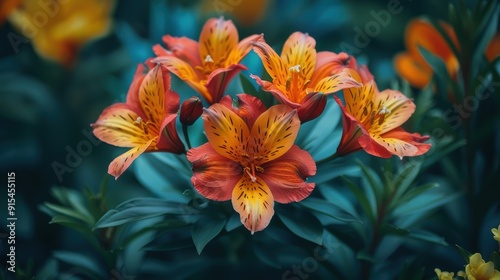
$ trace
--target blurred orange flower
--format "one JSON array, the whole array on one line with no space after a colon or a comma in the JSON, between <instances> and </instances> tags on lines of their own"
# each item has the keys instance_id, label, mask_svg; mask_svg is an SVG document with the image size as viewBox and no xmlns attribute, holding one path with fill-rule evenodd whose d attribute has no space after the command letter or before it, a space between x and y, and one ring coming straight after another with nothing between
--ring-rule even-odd
<instances>
[{"instance_id":1,"label":"blurred orange flower","mask_svg":"<svg viewBox=\"0 0 500 280\"><path fill-rule=\"evenodd\" d=\"M75 61L80 47L91 40L104 35L109 32L112 21L111 15L114 5L114 0L90 0L84 1L70 0L60 1L50 0L44 1L24 0L19 8L12 11L9 15L9 20L15 28L31 41L36 51L42 56L48 59L53 60L67 67L72 66Z\"/></svg>"},{"instance_id":2,"label":"blurred orange flower","mask_svg":"<svg viewBox=\"0 0 500 280\"><path fill-rule=\"evenodd\" d=\"M425 87L430 81L433 74L433 70L420 53L418 47L419 45L443 60L451 77L455 76L460 67L458 60L445 40L436 28L430 23L422 19L413 19L406 28L405 44L408 51L397 54L394 59L394 66L399 75L405 79L413 86L419 88ZM490 42L485 51L486 58L490 61L500 54L500 35L497 34ZM448 35L456 47L460 49L455 32L451 26L444 22L440 22L441 26Z\"/></svg>"},{"instance_id":3,"label":"blurred orange flower","mask_svg":"<svg viewBox=\"0 0 500 280\"><path fill-rule=\"evenodd\" d=\"M265 13L269 4L270 0L233 0L229 1L205 0L202 3L202 9L208 14L216 13L219 14L229 14L233 16L236 22L244 26L250 26L254 25L260 21Z\"/></svg>"},{"instance_id":4,"label":"blurred orange flower","mask_svg":"<svg viewBox=\"0 0 500 280\"><path fill-rule=\"evenodd\" d=\"M434 72L420 53L418 47L419 45L443 60L451 76L455 75L459 68L458 60L457 59L448 45L439 32L428 22L422 19L415 19L410 22L406 29L405 45L408 51L397 54L394 60L394 66L399 75L405 79L413 86L420 88L425 87L430 81ZM441 22L443 28L453 41L457 46L457 40L454 32L451 26L447 23Z\"/></svg>"}]
</instances>

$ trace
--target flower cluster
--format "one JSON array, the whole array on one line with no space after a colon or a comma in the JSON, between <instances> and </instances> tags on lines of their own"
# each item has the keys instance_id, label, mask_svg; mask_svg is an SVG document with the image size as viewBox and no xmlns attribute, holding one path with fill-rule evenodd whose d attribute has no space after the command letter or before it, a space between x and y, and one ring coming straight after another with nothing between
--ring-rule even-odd
<instances>
[{"instance_id":1,"label":"flower cluster","mask_svg":"<svg viewBox=\"0 0 500 280\"><path fill-rule=\"evenodd\" d=\"M166 48L159 45L152 47L156 56L146 63L149 69L139 65L125 102L107 107L92 127L96 137L112 145L132 148L111 163L108 172L117 179L141 153L148 152L165 152L185 154L192 167L192 185L202 195L210 200L221 201L231 200L233 208L238 212L242 223L253 233L267 227L274 213L274 203L298 202L309 196L316 184L307 179L317 173L316 163L309 153L295 143L301 125L323 114L329 95L334 95L335 100L342 110L343 131L336 155L343 156L362 149L374 156L386 158L422 155L430 149L430 144L422 143L430 137L407 132L401 127L415 111L415 103L400 92L390 89L379 91L373 76L365 65L358 65L355 58L344 53L316 52L316 40L306 33L294 32L285 42L280 55L267 44L263 34L255 34L240 40L233 22L222 18L210 18L203 27L198 41L184 37L163 36ZM247 93L230 96L226 89L232 79L247 67L240 62L252 50L258 55L271 79L256 75L250 75L263 90L273 95L276 104L267 108L258 98ZM179 115L183 129L192 124L201 116L207 142L193 149L186 134L183 142L175 129L180 101L179 95L170 89L170 73L174 74L198 92L203 99L193 97L183 101ZM343 101L337 93L343 89Z\"/></svg>"}]
</instances>

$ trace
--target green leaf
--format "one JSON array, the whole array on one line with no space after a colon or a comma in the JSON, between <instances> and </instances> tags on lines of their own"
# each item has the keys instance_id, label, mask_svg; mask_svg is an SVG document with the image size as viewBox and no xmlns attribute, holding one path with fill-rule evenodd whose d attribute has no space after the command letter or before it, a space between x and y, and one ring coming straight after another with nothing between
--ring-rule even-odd
<instances>
[{"instance_id":1,"label":"green leaf","mask_svg":"<svg viewBox=\"0 0 500 280\"><path fill-rule=\"evenodd\" d=\"M474 37L472 40L473 45L471 49L473 50L472 59L472 66L480 65L484 55L486 49L491 40L495 35L497 31L498 19L500 6L492 3L497 1L490 1L490 5L486 7L481 16L479 25L474 33ZM478 70L480 70L475 67L471 67L472 72L470 76L475 77Z\"/></svg>"},{"instance_id":2,"label":"green leaf","mask_svg":"<svg viewBox=\"0 0 500 280\"><path fill-rule=\"evenodd\" d=\"M363 251L359 251L356 255L356 258L360 260L364 260L370 262L370 263L374 263L376 262L374 258L365 250L361 250Z\"/></svg>"},{"instance_id":3,"label":"green leaf","mask_svg":"<svg viewBox=\"0 0 500 280\"><path fill-rule=\"evenodd\" d=\"M81 221L87 223L91 222L93 218L85 215L86 214L77 211L73 209L54 204L46 202L42 205L49 209L55 212Z\"/></svg>"},{"instance_id":4,"label":"green leaf","mask_svg":"<svg viewBox=\"0 0 500 280\"><path fill-rule=\"evenodd\" d=\"M362 223L361 219L357 215L356 213L349 212L348 209L342 208L338 205L322 199L310 197L300 202L300 206L301 205L307 208L326 215L335 219L345 222L353 222Z\"/></svg>"},{"instance_id":5,"label":"green leaf","mask_svg":"<svg viewBox=\"0 0 500 280\"><path fill-rule=\"evenodd\" d=\"M243 225L241 223L239 214L235 213L234 214L230 216L225 226L225 230L228 232L229 232Z\"/></svg>"},{"instance_id":6,"label":"green leaf","mask_svg":"<svg viewBox=\"0 0 500 280\"><path fill-rule=\"evenodd\" d=\"M376 213L376 202L374 197L371 199L363 192L361 190L358 186L351 181L344 177L342 177L342 178L347 185L348 187L353 193L360 204L366 216L367 216L371 223L375 223Z\"/></svg>"},{"instance_id":7,"label":"green leaf","mask_svg":"<svg viewBox=\"0 0 500 280\"><path fill-rule=\"evenodd\" d=\"M68 264L73 267L78 267L83 269L83 271L94 279L102 279L106 278L106 274L95 258L85 255L78 253L67 251L54 251L54 257L59 260Z\"/></svg>"},{"instance_id":8,"label":"green leaf","mask_svg":"<svg viewBox=\"0 0 500 280\"><path fill-rule=\"evenodd\" d=\"M322 244L323 231L323 227L318 219L308 211L300 210L295 207L292 206L288 207L280 207L282 211L277 211L278 216L286 227L292 232L298 236L302 238L317 244L320 245Z\"/></svg>"},{"instance_id":9,"label":"green leaf","mask_svg":"<svg viewBox=\"0 0 500 280\"><path fill-rule=\"evenodd\" d=\"M226 223L226 218L206 216L201 218L193 225L192 234L192 239L195 245L198 254L200 254L208 242L209 242L219 234L224 227Z\"/></svg>"},{"instance_id":10,"label":"green leaf","mask_svg":"<svg viewBox=\"0 0 500 280\"><path fill-rule=\"evenodd\" d=\"M441 245L448 246L448 244L444 239L444 238L433 233L428 231L418 230L420 231L410 231L407 237L410 238L418 240L424 241Z\"/></svg>"},{"instance_id":11,"label":"green leaf","mask_svg":"<svg viewBox=\"0 0 500 280\"><path fill-rule=\"evenodd\" d=\"M436 188L439 186L437 183L429 183L412 189L401 197L401 198L396 199L396 198L392 201L388 208L388 209L392 209L396 208L400 205L407 203L413 199L419 196L429 190L429 189Z\"/></svg>"},{"instance_id":12,"label":"green leaf","mask_svg":"<svg viewBox=\"0 0 500 280\"><path fill-rule=\"evenodd\" d=\"M456 247L461 255L464 259L466 263L469 263L470 257L472 254L457 244L455 244Z\"/></svg>"},{"instance_id":13,"label":"green leaf","mask_svg":"<svg viewBox=\"0 0 500 280\"><path fill-rule=\"evenodd\" d=\"M434 70L435 76L438 80L437 79L437 84L439 91L442 95L445 100L447 100L447 93L448 95L447 85L452 83L448 73L447 67L446 66L442 59L432 53L426 49L420 46L417 47L419 51L422 56L432 68ZM453 91L455 95L456 100L462 100L461 93Z\"/></svg>"},{"instance_id":14,"label":"green leaf","mask_svg":"<svg viewBox=\"0 0 500 280\"><path fill-rule=\"evenodd\" d=\"M280 269L282 268L277 254L276 255L277 250L269 250L269 246L266 245L259 242L255 242L252 247L257 259L270 266L275 268Z\"/></svg>"},{"instance_id":15,"label":"green leaf","mask_svg":"<svg viewBox=\"0 0 500 280\"><path fill-rule=\"evenodd\" d=\"M125 202L117 206L116 208L109 211L95 224L94 228L99 228L112 227L135 221L154 217L167 214L184 214L186 210L185 211L186 204L166 201L164 199L150 198L137 198Z\"/></svg>"},{"instance_id":16,"label":"green leaf","mask_svg":"<svg viewBox=\"0 0 500 280\"><path fill-rule=\"evenodd\" d=\"M406 164L402 167L398 173L394 182L395 188L396 188L395 193L393 199L396 200L403 195L414 182L415 179L419 173L421 165L420 161L414 159L410 159L412 160Z\"/></svg>"}]
</instances>

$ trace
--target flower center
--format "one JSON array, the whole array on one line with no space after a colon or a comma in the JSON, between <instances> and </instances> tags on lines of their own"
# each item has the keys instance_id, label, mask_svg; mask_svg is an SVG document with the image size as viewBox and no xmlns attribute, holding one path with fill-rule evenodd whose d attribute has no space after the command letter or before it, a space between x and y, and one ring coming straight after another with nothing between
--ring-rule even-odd
<instances>
[{"instance_id":1,"label":"flower center","mask_svg":"<svg viewBox=\"0 0 500 280\"><path fill-rule=\"evenodd\" d=\"M149 135L150 129L156 130L154 132L156 135L157 133L158 127L152 122L148 121L144 121L141 117L137 117L137 118L134 123L137 126L143 130L146 135Z\"/></svg>"},{"instance_id":2,"label":"flower center","mask_svg":"<svg viewBox=\"0 0 500 280\"><path fill-rule=\"evenodd\" d=\"M264 172L264 168L257 164L264 158L261 156L256 157L254 156L251 157L247 154L243 154L242 156L245 160L244 164L243 162L242 164L243 168L243 172L248 175L252 182L255 182L257 179L256 175L256 171L262 173Z\"/></svg>"},{"instance_id":3,"label":"flower center","mask_svg":"<svg viewBox=\"0 0 500 280\"><path fill-rule=\"evenodd\" d=\"M301 65L297 64L288 68L288 74L285 86L287 96L292 102L299 103L301 102L304 96L304 92L308 83L310 82L309 80L305 81L304 75L301 70Z\"/></svg>"}]
</instances>

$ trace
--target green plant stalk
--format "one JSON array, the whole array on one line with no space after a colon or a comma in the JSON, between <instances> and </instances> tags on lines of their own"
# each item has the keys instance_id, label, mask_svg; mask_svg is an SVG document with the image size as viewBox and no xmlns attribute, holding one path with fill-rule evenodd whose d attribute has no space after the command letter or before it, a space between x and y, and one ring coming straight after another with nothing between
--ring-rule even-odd
<instances>
[{"instance_id":1,"label":"green plant stalk","mask_svg":"<svg viewBox=\"0 0 500 280\"><path fill-rule=\"evenodd\" d=\"M189 150L190 148L191 150L191 145L189 137L188 128L188 126L184 124L182 124L182 130L184 137L185 140Z\"/></svg>"}]
</instances>

